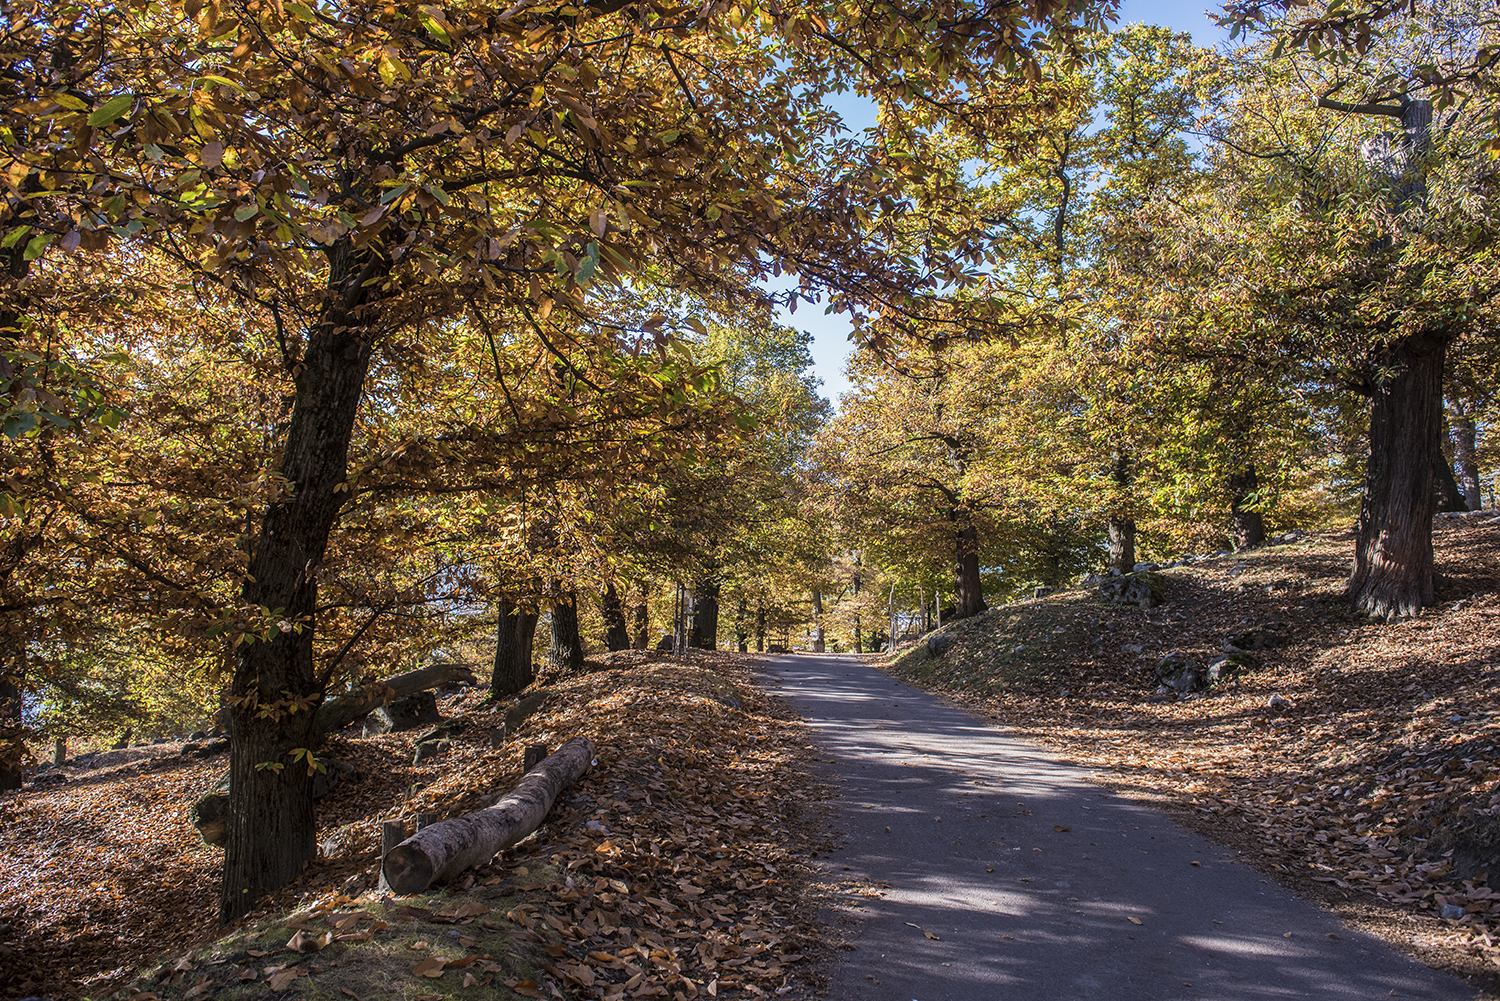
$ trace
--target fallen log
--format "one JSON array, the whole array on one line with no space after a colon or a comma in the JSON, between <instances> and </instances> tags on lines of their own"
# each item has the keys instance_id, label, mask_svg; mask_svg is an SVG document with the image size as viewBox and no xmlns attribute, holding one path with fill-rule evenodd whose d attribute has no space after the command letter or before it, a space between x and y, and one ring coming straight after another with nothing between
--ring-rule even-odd
<instances>
[{"instance_id":1,"label":"fallen log","mask_svg":"<svg viewBox=\"0 0 1500 1001\"><path fill-rule=\"evenodd\" d=\"M463 664L441 663L387 678L377 684L372 691L368 689L327 703L319 709L317 722L320 733L333 733L388 703L433 688L455 683L475 684L477 680L469 667Z\"/></svg>"},{"instance_id":2,"label":"fallen log","mask_svg":"<svg viewBox=\"0 0 1500 1001\"><path fill-rule=\"evenodd\" d=\"M392 892L403 895L424 892L432 883L449 881L466 870L486 863L499 851L520 841L539 827L558 795L589 769L596 751L592 739L578 736L568 741L523 776L518 784L491 807L425 827L386 854L381 873Z\"/></svg>"}]
</instances>

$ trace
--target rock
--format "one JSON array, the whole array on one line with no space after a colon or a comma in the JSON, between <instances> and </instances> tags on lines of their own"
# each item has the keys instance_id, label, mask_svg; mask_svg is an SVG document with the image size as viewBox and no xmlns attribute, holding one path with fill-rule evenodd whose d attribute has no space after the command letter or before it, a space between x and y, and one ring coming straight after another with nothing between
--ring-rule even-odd
<instances>
[{"instance_id":1,"label":"rock","mask_svg":"<svg viewBox=\"0 0 1500 1001\"><path fill-rule=\"evenodd\" d=\"M1292 703L1283 697L1277 694L1272 694L1267 702L1267 708L1278 709L1287 708L1291 707Z\"/></svg>"},{"instance_id":2,"label":"rock","mask_svg":"<svg viewBox=\"0 0 1500 1001\"><path fill-rule=\"evenodd\" d=\"M1098 585L1098 591L1105 600L1116 604L1137 606L1144 609L1156 608L1162 601L1162 583L1159 575L1151 572L1107 578Z\"/></svg>"},{"instance_id":3,"label":"rock","mask_svg":"<svg viewBox=\"0 0 1500 1001\"><path fill-rule=\"evenodd\" d=\"M183 757L189 757L193 755L201 749L203 745L198 743L188 742L181 747L179 754Z\"/></svg>"},{"instance_id":4,"label":"rock","mask_svg":"<svg viewBox=\"0 0 1500 1001\"><path fill-rule=\"evenodd\" d=\"M1133 573L1154 572L1162 568L1159 564L1151 562L1137 562L1133 568Z\"/></svg>"},{"instance_id":5,"label":"rock","mask_svg":"<svg viewBox=\"0 0 1500 1001\"><path fill-rule=\"evenodd\" d=\"M1225 638L1221 647L1228 653L1272 649L1285 644L1287 627L1282 623L1269 623Z\"/></svg>"},{"instance_id":6,"label":"rock","mask_svg":"<svg viewBox=\"0 0 1500 1001\"><path fill-rule=\"evenodd\" d=\"M467 726L467 721L460 719L451 719L444 722L415 738L415 743L420 744L447 738L463 732Z\"/></svg>"},{"instance_id":7,"label":"rock","mask_svg":"<svg viewBox=\"0 0 1500 1001\"><path fill-rule=\"evenodd\" d=\"M1448 903L1444 903L1441 908L1441 917L1446 920L1460 920L1467 916L1467 911L1464 907Z\"/></svg>"},{"instance_id":8,"label":"rock","mask_svg":"<svg viewBox=\"0 0 1500 1001\"><path fill-rule=\"evenodd\" d=\"M188 740L193 741L199 741L207 739L209 736L208 732L203 730L198 730L188 734Z\"/></svg>"},{"instance_id":9,"label":"rock","mask_svg":"<svg viewBox=\"0 0 1500 1001\"><path fill-rule=\"evenodd\" d=\"M738 710L742 708L742 703L736 698L732 696L714 696L715 700L729 708Z\"/></svg>"},{"instance_id":10,"label":"rock","mask_svg":"<svg viewBox=\"0 0 1500 1001\"><path fill-rule=\"evenodd\" d=\"M926 640L926 645L929 656L934 658L942 656L952 647L955 638L949 633L935 633L928 636Z\"/></svg>"},{"instance_id":11,"label":"rock","mask_svg":"<svg viewBox=\"0 0 1500 1001\"><path fill-rule=\"evenodd\" d=\"M1058 593L1059 589L1055 587L1042 586L1034 588L1033 600L1038 600L1051 595Z\"/></svg>"},{"instance_id":12,"label":"rock","mask_svg":"<svg viewBox=\"0 0 1500 1001\"><path fill-rule=\"evenodd\" d=\"M539 689L524 696L513 706L507 711L504 721L505 730L507 734L514 735L519 729L527 718L538 710L552 694L551 690Z\"/></svg>"},{"instance_id":13,"label":"rock","mask_svg":"<svg viewBox=\"0 0 1500 1001\"><path fill-rule=\"evenodd\" d=\"M402 732L442 722L442 718L437 708L435 695L428 690L377 708L366 718L364 729L365 735Z\"/></svg>"},{"instance_id":14,"label":"rock","mask_svg":"<svg viewBox=\"0 0 1500 1001\"><path fill-rule=\"evenodd\" d=\"M661 638L657 643L655 647L656 652L664 652L669 653L675 651L675 640L673 636L668 635Z\"/></svg>"},{"instance_id":15,"label":"rock","mask_svg":"<svg viewBox=\"0 0 1500 1001\"><path fill-rule=\"evenodd\" d=\"M451 750L452 744L450 740L431 740L420 743L416 747L413 764L420 764L431 758L439 756Z\"/></svg>"},{"instance_id":16,"label":"rock","mask_svg":"<svg viewBox=\"0 0 1500 1001\"><path fill-rule=\"evenodd\" d=\"M43 788L56 785L66 784L69 780L66 774L59 772L55 772L49 774L39 775L32 779L30 783L32 788Z\"/></svg>"},{"instance_id":17,"label":"rock","mask_svg":"<svg viewBox=\"0 0 1500 1001\"><path fill-rule=\"evenodd\" d=\"M1200 690L1205 687L1204 672L1192 661L1182 654L1174 651L1164 656L1157 664L1155 674L1162 684L1174 691L1181 693Z\"/></svg>"},{"instance_id":18,"label":"rock","mask_svg":"<svg viewBox=\"0 0 1500 1001\"><path fill-rule=\"evenodd\" d=\"M313 797L318 800L329 794L346 780L352 780L360 776L356 767L348 763L335 758L323 758L324 770L315 774L313 782Z\"/></svg>"},{"instance_id":19,"label":"rock","mask_svg":"<svg viewBox=\"0 0 1500 1001\"><path fill-rule=\"evenodd\" d=\"M1120 648L1121 652L1126 654L1139 655L1143 653L1144 649L1144 644L1122 644Z\"/></svg>"},{"instance_id":20,"label":"rock","mask_svg":"<svg viewBox=\"0 0 1500 1001\"><path fill-rule=\"evenodd\" d=\"M1236 678L1243 674L1259 669L1261 665L1259 659L1248 653L1238 651L1218 658L1208 665L1206 680L1210 687Z\"/></svg>"},{"instance_id":21,"label":"rock","mask_svg":"<svg viewBox=\"0 0 1500 1001\"><path fill-rule=\"evenodd\" d=\"M1080 579L1080 586L1094 586L1100 583L1106 579L1105 575L1095 573L1091 573Z\"/></svg>"},{"instance_id":22,"label":"rock","mask_svg":"<svg viewBox=\"0 0 1500 1001\"><path fill-rule=\"evenodd\" d=\"M230 749L230 741L228 737L222 737L211 741L194 752L194 756L201 758L208 758L226 752Z\"/></svg>"}]
</instances>

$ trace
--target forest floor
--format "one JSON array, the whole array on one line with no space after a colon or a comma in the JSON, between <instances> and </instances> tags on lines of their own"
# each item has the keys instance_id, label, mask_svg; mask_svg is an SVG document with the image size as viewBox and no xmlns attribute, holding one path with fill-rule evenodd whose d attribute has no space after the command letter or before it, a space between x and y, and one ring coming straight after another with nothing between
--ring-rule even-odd
<instances>
[{"instance_id":1,"label":"forest floor","mask_svg":"<svg viewBox=\"0 0 1500 1001\"><path fill-rule=\"evenodd\" d=\"M489 736L511 705L486 703L481 689L440 698L442 712L467 724L448 753L413 766L414 732L370 737L336 736L327 751L360 771L318 804L323 858L227 935L215 922L221 849L204 845L187 818L188 807L227 767L227 756L199 761L170 744L112 753L70 770L67 784L34 788L0 799L0 997L176 999L581 997L754 998L810 992L821 942L807 861L822 847L808 804L816 796L800 764L807 742L794 715L750 683L751 658L697 650L681 661L635 652L605 655L580 674L547 684L550 696L501 750L491 750ZM518 780L523 746L540 743L553 747L580 733L596 740L597 765L561 797L540 831L453 886L419 897L392 898L376 892L381 822L431 812L446 818L486 805Z\"/></svg>"},{"instance_id":2,"label":"forest floor","mask_svg":"<svg viewBox=\"0 0 1500 1001\"><path fill-rule=\"evenodd\" d=\"M963 704L1089 768L1104 784L1171 809L1184 825L1234 850L1277 881L1433 967L1457 973L1495 993L1500 984L1500 525L1488 524L1491 514L1438 520L1435 536L1439 604L1415 619L1386 626L1351 616L1341 597L1354 544L1350 533L1326 533L1164 570L1164 604L1151 610L1108 604L1090 587L1005 606L944 627L954 645L935 658L923 643L877 659L883 669ZM1263 665L1238 680L1187 697L1157 691L1156 665L1170 653L1204 666L1221 654L1226 640L1257 628L1284 641L1255 653Z\"/></svg>"}]
</instances>

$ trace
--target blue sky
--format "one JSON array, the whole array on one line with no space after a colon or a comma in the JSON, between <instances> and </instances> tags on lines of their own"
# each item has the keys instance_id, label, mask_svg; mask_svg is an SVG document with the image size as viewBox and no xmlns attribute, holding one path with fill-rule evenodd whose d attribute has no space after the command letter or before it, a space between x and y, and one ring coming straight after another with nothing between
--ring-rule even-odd
<instances>
[{"instance_id":1,"label":"blue sky","mask_svg":"<svg viewBox=\"0 0 1500 1001\"><path fill-rule=\"evenodd\" d=\"M803 305L795 315L782 311L777 319L784 324L808 331L813 335L813 372L823 382L822 393L837 403L838 396L849 387L842 370L850 351L848 339L850 328L846 317L823 315L821 306ZM1143 0L1124 0L1120 8L1118 24L1155 23L1190 32L1198 45L1215 46L1228 41L1228 36L1210 21L1204 11L1209 7L1203 0L1170 0L1166 2ZM838 107L851 128L861 129L874 123L873 114L869 106L854 100Z\"/></svg>"}]
</instances>

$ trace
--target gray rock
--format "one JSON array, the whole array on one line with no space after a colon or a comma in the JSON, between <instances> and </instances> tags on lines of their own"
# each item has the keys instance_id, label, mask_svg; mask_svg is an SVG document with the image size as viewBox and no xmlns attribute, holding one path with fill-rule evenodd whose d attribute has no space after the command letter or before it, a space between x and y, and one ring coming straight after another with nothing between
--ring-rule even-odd
<instances>
[{"instance_id":1,"label":"gray rock","mask_svg":"<svg viewBox=\"0 0 1500 1001\"><path fill-rule=\"evenodd\" d=\"M199 741L207 739L209 735L205 730L198 730L188 734L188 739L191 741Z\"/></svg>"},{"instance_id":2,"label":"gray rock","mask_svg":"<svg viewBox=\"0 0 1500 1001\"><path fill-rule=\"evenodd\" d=\"M451 750L452 744L450 740L430 740L417 745L414 756L413 764L420 764L427 760L441 755Z\"/></svg>"},{"instance_id":3,"label":"gray rock","mask_svg":"<svg viewBox=\"0 0 1500 1001\"><path fill-rule=\"evenodd\" d=\"M365 721L364 730L365 735L402 732L443 722L437 708L435 695L429 691L424 691L375 709Z\"/></svg>"},{"instance_id":4,"label":"gray rock","mask_svg":"<svg viewBox=\"0 0 1500 1001\"><path fill-rule=\"evenodd\" d=\"M1292 702L1277 694L1272 694L1267 701L1267 707L1275 709L1291 708Z\"/></svg>"},{"instance_id":5,"label":"gray rock","mask_svg":"<svg viewBox=\"0 0 1500 1001\"><path fill-rule=\"evenodd\" d=\"M928 636L926 640L926 645L929 656L934 658L942 656L952 647L955 638L949 633L935 633Z\"/></svg>"},{"instance_id":6,"label":"gray rock","mask_svg":"<svg viewBox=\"0 0 1500 1001\"><path fill-rule=\"evenodd\" d=\"M1282 623L1268 623L1225 638L1221 647L1227 652L1242 652L1273 649L1283 645L1286 641L1287 626Z\"/></svg>"},{"instance_id":7,"label":"gray rock","mask_svg":"<svg viewBox=\"0 0 1500 1001\"><path fill-rule=\"evenodd\" d=\"M1144 572L1105 579L1098 586L1099 593L1105 600L1116 604L1136 606L1145 609L1155 608L1162 603L1162 582L1159 575L1152 572Z\"/></svg>"},{"instance_id":8,"label":"gray rock","mask_svg":"<svg viewBox=\"0 0 1500 1001\"><path fill-rule=\"evenodd\" d=\"M195 757L206 758L230 751L230 741L228 737L222 737L209 742L193 752Z\"/></svg>"},{"instance_id":9,"label":"gray rock","mask_svg":"<svg viewBox=\"0 0 1500 1001\"><path fill-rule=\"evenodd\" d=\"M656 652L673 652L675 649L675 637L668 635L662 637L657 643L655 647Z\"/></svg>"},{"instance_id":10,"label":"gray rock","mask_svg":"<svg viewBox=\"0 0 1500 1001\"><path fill-rule=\"evenodd\" d=\"M1217 658L1208 665L1205 681L1211 686L1226 682L1258 669L1261 665L1259 659L1248 653L1238 651Z\"/></svg>"},{"instance_id":11,"label":"gray rock","mask_svg":"<svg viewBox=\"0 0 1500 1001\"><path fill-rule=\"evenodd\" d=\"M190 757L201 749L203 745L199 743L189 742L182 745L179 754L183 757Z\"/></svg>"},{"instance_id":12,"label":"gray rock","mask_svg":"<svg viewBox=\"0 0 1500 1001\"><path fill-rule=\"evenodd\" d=\"M415 743L419 744L448 738L463 732L467 726L467 721L455 718L444 722L415 738Z\"/></svg>"},{"instance_id":13,"label":"gray rock","mask_svg":"<svg viewBox=\"0 0 1500 1001\"><path fill-rule=\"evenodd\" d=\"M524 696L506 712L504 723L507 734L514 735L529 716L535 713L546 701L552 694L551 690L539 689Z\"/></svg>"},{"instance_id":14,"label":"gray rock","mask_svg":"<svg viewBox=\"0 0 1500 1001\"><path fill-rule=\"evenodd\" d=\"M1441 908L1441 918L1448 920L1460 920L1467 916L1468 912L1464 907L1448 903L1444 903Z\"/></svg>"},{"instance_id":15,"label":"gray rock","mask_svg":"<svg viewBox=\"0 0 1500 1001\"><path fill-rule=\"evenodd\" d=\"M69 780L68 776L61 772L53 772L53 773L37 776L31 780L30 784L32 788L44 788L50 786L66 784Z\"/></svg>"},{"instance_id":16,"label":"gray rock","mask_svg":"<svg viewBox=\"0 0 1500 1001\"><path fill-rule=\"evenodd\" d=\"M1163 657L1156 666L1155 673L1161 683L1175 692L1184 693L1201 690L1206 686L1204 674L1200 667L1184 655L1175 651Z\"/></svg>"},{"instance_id":17,"label":"gray rock","mask_svg":"<svg viewBox=\"0 0 1500 1001\"><path fill-rule=\"evenodd\" d=\"M1152 572L1162 569L1159 564L1151 562L1137 562L1133 568L1133 573Z\"/></svg>"},{"instance_id":18,"label":"gray rock","mask_svg":"<svg viewBox=\"0 0 1500 1001\"><path fill-rule=\"evenodd\" d=\"M1120 648L1121 652L1126 654L1139 655L1143 653L1144 649L1144 644L1122 644Z\"/></svg>"},{"instance_id":19,"label":"gray rock","mask_svg":"<svg viewBox=\"0 0 1500 1001\"><path fill-rule=\"evenodd\" d=\"M1033 600L1038 600L1056 593L1060 589L1053 587L1042 586L1044 587L1036 587L1034 590Z\"/></svg>"}]
</instances>

